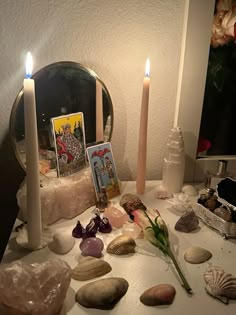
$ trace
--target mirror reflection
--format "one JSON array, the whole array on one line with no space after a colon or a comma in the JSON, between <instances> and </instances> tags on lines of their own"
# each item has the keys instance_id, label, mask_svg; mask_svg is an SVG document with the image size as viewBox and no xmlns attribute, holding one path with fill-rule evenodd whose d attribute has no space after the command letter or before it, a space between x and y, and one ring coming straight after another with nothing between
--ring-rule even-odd
<instances>
[{"instance_id":1,"label":"mirror reflection","mask_svg":"<svg viewBox=\"0 0 236 315\"><path fill-rule=\"evenodd\" d=\"M111 139L113 120L113 110L111 98L105 85L97 76L93 71L75 62L59 62L48 65L37 72L31 77L35 80L35 89L37 122L40 160L50 160L55 164L55 153L53 136L51 124L51 118L72 113L82 112L84 116L85 138L87 147L92 145L101 140L108 141ZM13 146L17 158L23 168L25 168L24 114L24 97L22 89L19 93L14 103L11 114L10 123L10 129ZM96 93L98 84L101 88L102 100L103 126L103 139L98 139L96 135Z\"/></svg>"}]
</instances>

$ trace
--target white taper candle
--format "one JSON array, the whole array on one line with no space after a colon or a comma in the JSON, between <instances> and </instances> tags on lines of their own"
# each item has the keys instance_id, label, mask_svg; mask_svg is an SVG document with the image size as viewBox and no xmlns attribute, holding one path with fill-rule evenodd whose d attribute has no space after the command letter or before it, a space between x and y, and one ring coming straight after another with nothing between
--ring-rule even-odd
<instances>
[{"instance_id":1,"label":"white taper candle","mask_svg":"<svg viewBox=\"0 0 236 315\"><path fill-rule=\"evenodd\" d=\"M37 249L40 245L41 241L41 234L42 230L41 223L41 212L40 189L39 163L38 148L37 125L36 113L35 94L35 85L34 80L30 78L32 73L32 57L30 53L28 53L26 63L26 79L24 79L24 108L25 130L26 165L27 196L27 223L28 239L29 247L33 249Z\"/></svg>"}]
</instances>

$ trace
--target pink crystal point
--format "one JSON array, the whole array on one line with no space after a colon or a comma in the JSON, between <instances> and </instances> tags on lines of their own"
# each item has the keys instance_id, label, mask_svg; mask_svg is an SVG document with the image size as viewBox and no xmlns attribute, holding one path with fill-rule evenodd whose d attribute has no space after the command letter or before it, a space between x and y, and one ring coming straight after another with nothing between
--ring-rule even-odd
<instances>
[{"instance_id":1,"label":"pink crystal point","mask_svg":"<svg viewBox=\"0 0 236 315\"><path fill-rule=\"evenodd\" d=\"M126 213L124 213L116 207L112 206L105 209L104 216L108 218L111 225L116 228L122 227L124 223L128 221L129 217Z\"/></svg>"}]
</instances>

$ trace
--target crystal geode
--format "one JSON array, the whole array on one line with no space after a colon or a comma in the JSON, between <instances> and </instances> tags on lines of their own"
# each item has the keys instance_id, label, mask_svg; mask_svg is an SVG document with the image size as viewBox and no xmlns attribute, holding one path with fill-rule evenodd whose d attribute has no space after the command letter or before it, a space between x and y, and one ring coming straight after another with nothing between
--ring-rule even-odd
<instances>
[{"instance_id":1,"label":"crystal geode","mask_svg":"<svg viewBox=\"0 0 236 315\"><path fill-rule=\"evenodd\" d=\"M17 261L9 264L4 264L0 266L0 304L4 305L9 314L14 315L58 315L62 307L71 279L71 268L66 262L60 259L55 259L42 263L27 264L21 261Z\"/></svg>"}]
</instances>

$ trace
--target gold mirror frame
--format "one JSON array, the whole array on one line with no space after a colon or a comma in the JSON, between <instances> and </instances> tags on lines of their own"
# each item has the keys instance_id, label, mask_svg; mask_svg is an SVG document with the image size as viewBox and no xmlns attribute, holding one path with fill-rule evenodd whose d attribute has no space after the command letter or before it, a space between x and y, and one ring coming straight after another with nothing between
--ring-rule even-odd
<instances>
[{"instance_id":1,"label":"gold mirror frame","mask_svg":"<svg viewBox=\"0 0 236 315\"><path fill-rule=\"evenodd\" d=\"M52 136L50 118L77 112L84 112L84 117L86 144L87 147L96 143L96 80L102 85L104 141L110 141L113 129L113 107L110 95L104 83L97 75L94 71L78 63L69 61L62 61L47 65L35 73L31 77L35 80L36 108L38 129L39 149L44 149L54 151L53 141L49 139ZM24 133L24 114L23 87L15 98L10 117L10 135L15 155L21 167L25 170ZM57 87L57 81L59 82Z\"/></svg>"}]
</instances>

